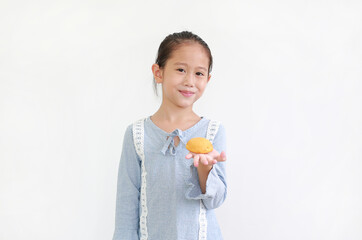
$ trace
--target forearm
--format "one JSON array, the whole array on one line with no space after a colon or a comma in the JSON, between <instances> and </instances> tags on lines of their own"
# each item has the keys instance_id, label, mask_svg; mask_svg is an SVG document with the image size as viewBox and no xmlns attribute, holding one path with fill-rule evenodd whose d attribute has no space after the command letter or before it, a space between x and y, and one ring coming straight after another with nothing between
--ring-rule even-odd
<instances>
[{"instance_id":1,"label":"forearm","mask_svg":"<svg viewBox=\"0 0 362 240\"><path fill-rule=\"evenodd\" d=\"M205 194L206 192L206 184L209 173L211 170L213 166L211 165L209 165L205 166L204 164L200 164L197 169L199 178L199 182L202 194Z\"/></svg>"},{"instance_id":2,"label":"forearm","mask_svg":"<svg viewBox=\"0 0 362 240\"><path fill-rule=\"evenodd\" d=\"M224 177L224 168L223 163L219 163L213 165L210 170L206 169L202 169L193 165L190 166L191 174L188 180L189 189L186 192L186 198L192 200L202 200L207 210L208 209L213 209L219 207L223 202L225 200L227 187Z\"/></svg>"}]
</instances>

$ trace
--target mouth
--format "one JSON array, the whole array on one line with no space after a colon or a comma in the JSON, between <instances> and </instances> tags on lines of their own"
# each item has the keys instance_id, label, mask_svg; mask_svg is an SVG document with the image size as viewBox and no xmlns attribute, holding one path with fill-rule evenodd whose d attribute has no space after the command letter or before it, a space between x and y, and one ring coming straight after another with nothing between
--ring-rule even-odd
<instances>
[{"instance_id":1,"label":"mouth","mask_svg":"<svg viewBox=\"0 0 362 240\"><path fill-rule=\"evenodd\" d=\"M179 90L179 91L182 95L186 97L190 97L194 95L196 93L189 91L185 91Z\"/></svg>"}]
</instances>

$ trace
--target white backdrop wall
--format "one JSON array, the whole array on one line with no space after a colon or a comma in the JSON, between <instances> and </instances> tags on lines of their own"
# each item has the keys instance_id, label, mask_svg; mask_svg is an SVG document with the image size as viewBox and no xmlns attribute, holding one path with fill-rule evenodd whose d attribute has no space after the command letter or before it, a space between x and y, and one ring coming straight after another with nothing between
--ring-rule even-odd
<instances>
[{"instance_id":1,"label":"white backdrop wall","mask_svg":"<svg viewBox=\"0 0 362 240\"><path fill-rule=\"evenodd\" d=\"M153 114L159 106L161 100L153 94L151 68L158 46L165 36L176 31L189 30L201 36L211 47L215 62L211 80L204 95L195 105L195 111L204 116L222 121L226 127L228 140L228 199L216 212L225 239L262 240L362 240L362 44L362 1L263 1L259 0L239 1L20 1L1 0L0 6L0 240L49 240L79 239L96 240L111 239L113 233L117 174L123 136L126 127L135 120Z\"/></svg>"}]
</instances>

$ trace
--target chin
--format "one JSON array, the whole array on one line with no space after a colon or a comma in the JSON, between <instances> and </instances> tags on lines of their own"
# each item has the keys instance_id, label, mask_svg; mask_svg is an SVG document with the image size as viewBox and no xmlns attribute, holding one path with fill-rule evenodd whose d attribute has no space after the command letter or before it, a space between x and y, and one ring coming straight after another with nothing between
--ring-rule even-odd
<instances>
[{"instance_id":1,"label":"chin","mask_svg":"<svg viewBox=\"0 0 362 240\"><path fill-rule=\"evenodd\" d=\"M192 101L191 103L180 103L177 105L181 108L190 108L191 106L191 109L196 101Z\"/></svg>"}]
</instances>

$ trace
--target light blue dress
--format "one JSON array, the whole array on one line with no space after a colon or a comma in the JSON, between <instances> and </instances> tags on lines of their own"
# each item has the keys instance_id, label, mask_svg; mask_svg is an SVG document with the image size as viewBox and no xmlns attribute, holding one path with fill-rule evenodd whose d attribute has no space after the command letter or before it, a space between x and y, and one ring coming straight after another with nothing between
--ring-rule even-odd
<instances>
[{"instance_id":1,"label":"light blue dress","mask_svg":"<svg viewBox=\"0 0 362 240\"><path fill-rule=\"evenodd\" d=\"M142 167L142 160L135 147L132 124L127 127L124 137L123 146L119 167L117 189L114 240L137 240L141 239L156 240L195 240L199 239L216 240L223 239L213 210L221 205L226 198L227 188L225 170L225 162L219 162L215 164L209 174L206 185L206 193L202 194L199 183L197 170L193 165L193 159L185 159L189 151L184 147L190 138L199 137L205 137L210 126L210 120L203 117L195 125L184 131L177 129L170 133L165 132L153 123L148 116L143 123L144 129L143 133L144 141L144 163ZM220 123L213 139L213 146L219 152L226 150L226 142L225 129ZM144 205L142 204L141 187L145 183ZM176 147L173 140L176 135L180 138L180 142ZM140 216L146 212L146 221L140 221ZM206 230L202 238L201 226ZM202 219L202 207L205 212L203 221ZM143 166L146 173L143 181Z\"/></svg>"}]
</instances>

